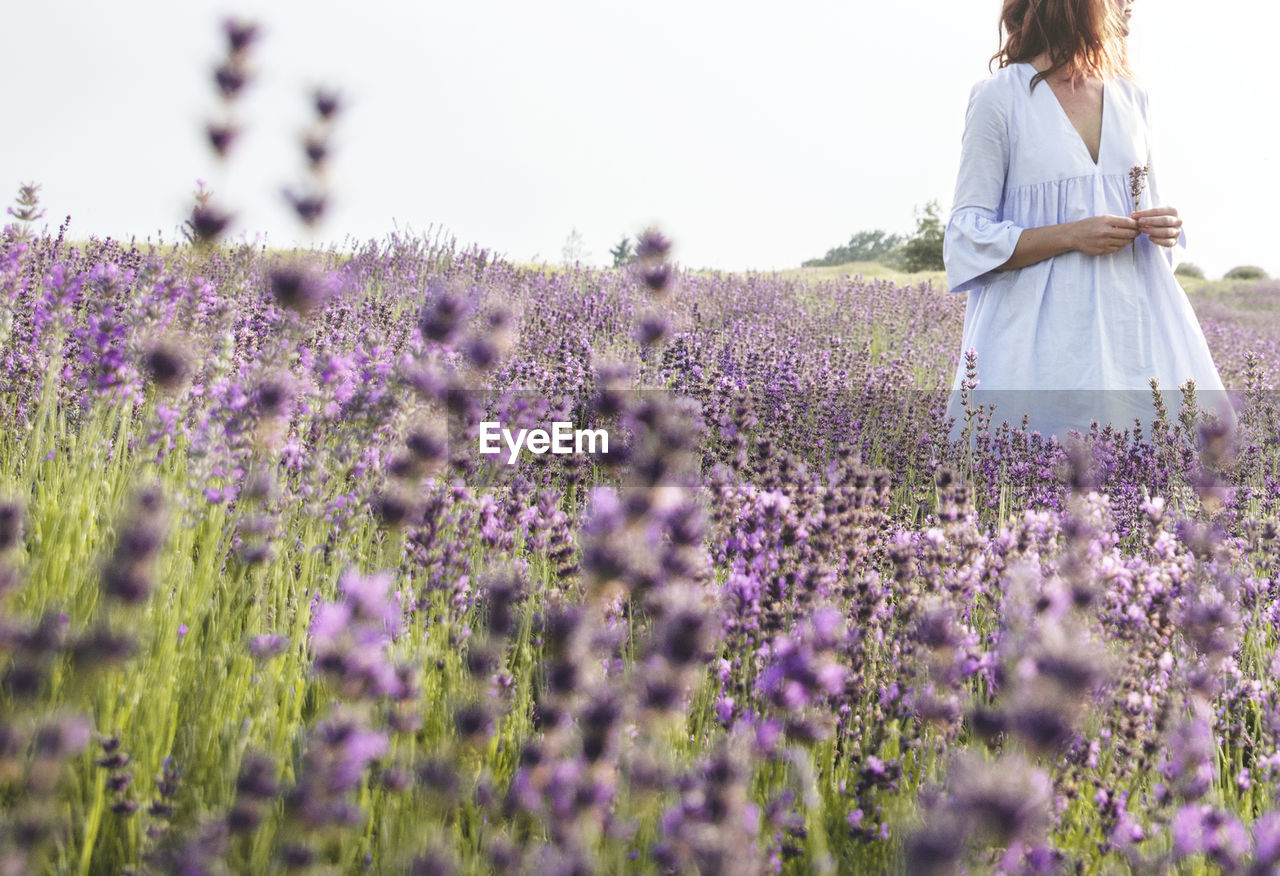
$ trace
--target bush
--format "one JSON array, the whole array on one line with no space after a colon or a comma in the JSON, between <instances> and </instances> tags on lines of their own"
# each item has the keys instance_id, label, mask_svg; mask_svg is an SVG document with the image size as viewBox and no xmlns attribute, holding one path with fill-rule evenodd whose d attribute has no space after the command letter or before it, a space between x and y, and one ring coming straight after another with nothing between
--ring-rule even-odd
<instances>
[{"instance_id":1,"label":"bush","mask_svg":"<svg viewBox=\"0 0 1280 876\"><path fill-rule=\"evenodd\" d=\"M1178 265L1174 272L1176 276L1189 277L1199 279L1204 279L1205 275L1202 269L1192 263L1186 262Z\"/></svg>"},{"instance_id":2,"label":"bush","mask_svg":"<svg viewBox=\"0 0 1280 876\"><path fill-rule=\"evenodd\" d=\"M941 220L939 203L935 200L927 203L922 211L917 211L917 226L915 232L903 247L903 264L906 271L944 270L943 256L944 227Z\"/></svg>"},{"instance_id":3,"label":"bush","mask_svg":"<svg viewBox=\"0 0 1280 876\"><path fill-rule=\"evenodd\" d=\"M1225 274L1224 279L1241 280L1267 280L1269 276L1266 271L1256 266L1246 265L1234 267Z\"/></svg>"}]
</instances>

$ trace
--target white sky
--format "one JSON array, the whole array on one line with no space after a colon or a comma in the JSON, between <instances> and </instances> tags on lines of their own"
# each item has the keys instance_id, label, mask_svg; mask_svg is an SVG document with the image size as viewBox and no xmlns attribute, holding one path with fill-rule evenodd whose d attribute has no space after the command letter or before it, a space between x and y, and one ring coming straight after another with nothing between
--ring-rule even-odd
<instances>
[{"instance_id":1,"label":"white sky","mask_svg":"<svg viewBox=\"0 0 1280 876\"><path fill-rule=\"evenodd\" d=\"M656 221L673 240L682 265L736 270L793 267L868 228L910 232L914 208L933 198L950 207L967 94L996 48L999 0L793 0L789 4L718 0L540 0L462 0L415 3L278 0L257 9L195 0L12 3L0 36L0 56L8 73L0 145L0 200L7 204L20 181L39 180L51 227L71 213L73 235L175 236L197 178L209 180L220 202L239 211L237 232L265 232L272 246L307 240L278 194L281 186L304 179L297 134L309 119L308 88L331 83L351 100L335 134L334 206L317 239L380 238L394 228L444 227L463 244L476 243L514 259L558 261L571 228L583 233L587 260L602 265L616 240ZM1246 262L1280 275L1273 208L1280 200L1272 62L1280 6L1258 0L1137 0L1130 51L1157 115L1162 193L1186 219L1190 259L1212 276ZM210 72L224 49L220 21L226 13L251 17L265 28L254 54L257 76L239 111L247 132L222 170L203 142L202 123L218 109Z\"/></svg>"}]
</instances>

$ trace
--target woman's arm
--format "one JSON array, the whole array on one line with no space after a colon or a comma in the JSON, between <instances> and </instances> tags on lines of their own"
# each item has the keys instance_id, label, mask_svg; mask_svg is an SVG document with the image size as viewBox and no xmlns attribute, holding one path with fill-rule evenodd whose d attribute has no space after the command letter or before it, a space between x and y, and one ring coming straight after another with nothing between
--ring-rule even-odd
<instances>
[{"instance_id":1,"label":"woman's arm","mask_svg":"<svg viewBox=\"0 0 1280 876\"><path fill-rule=\"evenodd\" d=\"M1009 86L1007 82L994 77L979 82L971 89L961 144L961 158L953 204L944 237L943 255L949 291L956 293L979 289L994 281L998 267L1009 259L1024 228L1002 218L1000 212L1011 156L1011 143L1008 125Z\"/></svg>"},{"instance_id":2,"label":"woman's arm","mask_svg":"<svg viewBox=\"0 0 1280 876\"><path fill-rule=\"evenodd\" d=\"M1104 215L1067 223L1023 229L1012 254L997 270L1012 270L1028 266L1070 251L1079 251L1089 255L1104 255L1117 252L1135 239L1139 232L1139 223L1130 217Z\"/></svg>"}]
</instances>

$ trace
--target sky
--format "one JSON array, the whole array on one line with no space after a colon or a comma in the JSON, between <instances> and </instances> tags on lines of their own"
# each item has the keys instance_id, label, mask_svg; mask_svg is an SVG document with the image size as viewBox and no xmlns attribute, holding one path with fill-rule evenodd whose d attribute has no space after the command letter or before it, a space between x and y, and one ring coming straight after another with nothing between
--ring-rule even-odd
<instances>
[{"instance_id":1,"label":"sky","mask_svg":"<svg viewBox=\"0 0 1280 876\"><path fill-rule=\"evenodd\" d=\"M107 4L45 0L12 4L0 40L0 55L9 71L0 141L0 198L7 202L22 181L38 181L51 228L71 214L71 235L175 239L199 178L236 217L233 235L278 246L385 238L391 232L443 234L519 261L559 262L575 229L583 261L603 265L616 242L654 223L675 242L673 256L682 266L736 271L792 268L868 228L910 233L916 210L933 199L950 208L968 92L997 48L998 0L793 0L789 4L718 0L564 0L366 1L281 0L255 5L135 0ZM1151 96L1162 197L1184 216L1188 259L1212 277L1245 263L1280 274L1272 211L1280 198L1271 62L1280 6L1258 0L1137 0L1132 23L1131 61ZM338 89L347 102L334 131L330 211L316 233L300 228L279 192L306 179L299 139L310 118L309 92L316 84ZM220 23L227 15L257 21L263 34L251 52L254 77L236 112L245 132L224 164L213 160L202 126L222 113L210 73L225 49Z\"/></svg>"}]
</instances>

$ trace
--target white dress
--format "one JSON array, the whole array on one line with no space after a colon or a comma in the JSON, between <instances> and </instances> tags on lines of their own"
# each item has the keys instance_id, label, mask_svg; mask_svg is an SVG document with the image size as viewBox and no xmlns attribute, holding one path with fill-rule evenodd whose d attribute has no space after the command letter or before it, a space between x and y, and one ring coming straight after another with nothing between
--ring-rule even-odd
<instances>
[{"instance_id":1,"label":"white dress","mask_svg":"<svg viewBox=\"0 0 1280 876\"><path fill-rule=\"evenodd\" d=\"M1199 408L1214 409L1234 426L1235 418L1193 309L1173 273L1173 252L1140 235L1133 245L1105 257L1073 251L1019 269L994 271L1012 255L1022 229L1063 223L1103 214L1127 216L1134 209L1129 170L1135 165L1151 166L1138 210L1158 205L1146 91L1122 77L1104 83L1101 137L1097 164L1046 81L1029 90L1034 67L1017 62L973 86L966 116L959 175L943 247L949 290L968 293L960 359L946 413L955 418L951 438L960 439L965 423L959 394L966 367L963 351L976 350L979 386L970 405L994 405L993 429L1006 419L1016 428L1029 413L1029 430L1066 441L1068 429L1088 433L1091 420L1131 429L1138 418L1148 439L1154 410L1149 378L1158 378L1170 419L1176 421L1182 399L1177 387L1194 378Z\"/></svg>"}]
</instances>

